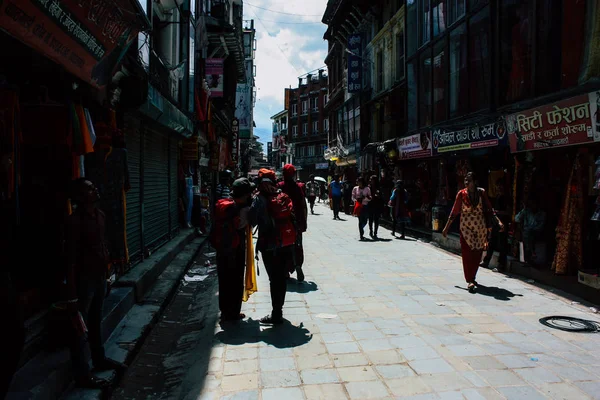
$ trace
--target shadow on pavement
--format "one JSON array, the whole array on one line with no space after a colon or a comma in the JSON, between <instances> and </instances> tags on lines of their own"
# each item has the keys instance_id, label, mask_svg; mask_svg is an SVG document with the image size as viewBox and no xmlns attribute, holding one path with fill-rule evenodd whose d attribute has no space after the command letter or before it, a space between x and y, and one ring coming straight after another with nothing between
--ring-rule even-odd
<instances>
[{"instance_id":1,"label":"shadow on pavement","mask_svg":"<svg viewBox=\"0 0 600 400\"><path fill-rule=\"evenodd\" d=\"M375 239L375 241L380 242L390 242L393 240L391 239L386 239L379 238Z\"/></svg>"},{"instance_id":2,"label":"shadow on pavement","mask_svg":"<svg viewBox=\"0 0 600 400\"><path fill-rule=\"evenodd\" d=\"M313 336L308 329L304 327L303 322L298 326L292 325L289 321L284 319L283 323L279 325L261 325L259 321L251 319L235 323L222 323L220 327L224 330L218 333L214 336L219 342L229 345L238 345L263 342L277 348L292 348L301 346L311 341Z\"/></svg>"},{"instance_id":3,"label":"shadow on pavement","mask_svg":"<svg viewBox=\"0 0 600 400\"><path fill-rule=\"evenodd\" d=\"M287 283L287 292L297 293L304 294L311 292L318 291L318 286L315 282L311 282L307 281L300 283L294 278L290 278Z\"/></svg>"},{"instance_id":4,"label":"shadow on pavement","mask_svg":"<svg viewBox=\"0 0 600 400\"><path fill-rule=\"evenodd\" d=\"M415 241L416 243L417 239L407 237L403 238L399 237L396 237L397 240L407 241L410 242Z\"/></svg>"},{"instance_id":5,"label":"shadow on pavement","mask_svg":"<svg viewBox=\"0 0 600 400\"><path fill-rule=\"evenodd\" d=\"M484 296L493 297L497 300L504 301L508 301L514 297L523 297L523 294L516 294L506 289L495 287L489 287L479 284L478 283L475 294L479 294ZM455 286L455 287L463 290L468 291L468 289L460 286Z\"/></svg>"}]
</instances>

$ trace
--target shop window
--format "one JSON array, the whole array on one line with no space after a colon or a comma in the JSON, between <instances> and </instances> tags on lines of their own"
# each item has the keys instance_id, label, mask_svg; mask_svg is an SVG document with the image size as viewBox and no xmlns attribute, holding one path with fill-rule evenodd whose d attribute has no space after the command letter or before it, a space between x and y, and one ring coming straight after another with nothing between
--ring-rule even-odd
<instances>
[{"instance_id":1,"label":"shop window","mask_svg":"<svg viewBox=\"0 0 600 400\"><path fill-rule=\"evenodd\" d=\"M465 15L466 9L465 0L447 0L448 10L448 23L451 24L455 22L461 18Z\"/></svg>"},{"instance_id":2,"label":"shop window","mask_svg":"<svg viewBox=\"0 0 600 400\"><path fill-rule=\"evenodd\" d=\"M433 63L433 104L434 122L440 122L447 119L447 98L446 94L447 60L446 42L442 40L437 43L434 48Z\"/></svg>"},{"instance_id":3,"label":"shop window","mask_svg":"<svg viewBox=\"0 0 600 400\"><path fill-rule=\"evenodd\" d=\"M488 107L490 103L490 92L491 68L489 47L490 39L490 28L489 7L486 7L470 19L469 47L470 83L470 97L471 111L476 111Z\"/></svg>"},{"instance_id":4,"label":"shop window","mask_svg":"<svg viewBox=\"0 0 600 400\"><path fill-rule=\"evenodd\" d=\"M419 41L419 47L429 42L431 38L431 11L430 7L431 5L430 0L418 0L418 19Z\"/></svg>"},{"instance_id":5,"label":"shop window","mask_svg":"<svg viewBox=\"0 0 600 400\"><path fill-rule=\"evenodd\" d=\"M449 85L450 117L454 117L466 114L468 110L468 79L467 56L467 35L466 26L464 23L453 30L450 35L449 50L449 63L450 70Z\"/></svg>"},{"instance_id":6,"label":"shop window","mask_svg":"<svg viewBox=\"0 0 600 400\"><path fill-rule=\"evenodd\" d=\"M489 3L489 0L469 0L470 11L471 10L473 10L485 4Z\"/></svg>"},{"instance_id":7,"label":"shop window","mask_svg":"<svg viewBox=\"0 0 600 400\"><path fill-rule=\"evenodd\" d=\"M404 43L404 34L405 33L401 32L396 35L396 80L404 79L405 73L405 66Z\"/></svg>"},{"instance_id":8,"label":"shop window","mask_svg":"<svg viewBox=\"0 0 600 400\"><path fill-rule=\"evenodd\" d=\"M531 96L531 55L533 43L533 6L534 0L521 0L500 2L500 18L499 22L500 30L500 104L508 104Z\"/></svg>"},{"instance_id":9,"label":"shop window","mask_svg":"<svg viewBox=\"0 0 600 400\"><path fill-rule=\"evenodd\" d=\"M432 111L432 67L431 48L426 51L421 53L419 67L419 126L423 127L431 125L432 121L431 115Z\"/></svg>"},{"instance_id":10,"label":"shop window","mask_svg":"<svg viewBox=\"0 0 600 400\"><path fill-rule=\"evenodd\" d=\"M538 16L536 28L537 32L537 41L536 66L535 70L536 78L536 94L541 95L551 93L560 90L562 78L561 69L561 63L559 60L563 61L562 46L556 45L561 43L562 23L562 0L546 0L544 1L539 1L537 8ZM574 42L572 45L577 46Z\"/></svg>"},{"instance_id":11,"label":"shop window","mask_svg":"<svg viewBox=\"0 0 600 400\"><path fill-rule=\"evenodd\" d=\"M433 36L435 37L442 33L446 30L447 16L446 0L433 0L432 3L433 25Z\"/></svg>"},{"instance_id":12,"label":"shop window","mask_svg":"<svg viewBox=\"0 0 600 400\"><path fill-rule=\"evenodd\" d=\"M417 0L407 0L406 32L407 38L407 56L409 57L416 53L417 47Z\"/></svg>"},{"instance_id":13,"label":"shop window","mask_svg":"<svg viewBox=\"0 0 600 400\"><path fill-rule=\"evenodd\" d=\"M408 128L409 131L413 131L418 128L417 123L418 110L417 105L417 91L416 60L412 60L407 63L407 98L408 108L407 112Z\"/></svg>"}]
</instances>

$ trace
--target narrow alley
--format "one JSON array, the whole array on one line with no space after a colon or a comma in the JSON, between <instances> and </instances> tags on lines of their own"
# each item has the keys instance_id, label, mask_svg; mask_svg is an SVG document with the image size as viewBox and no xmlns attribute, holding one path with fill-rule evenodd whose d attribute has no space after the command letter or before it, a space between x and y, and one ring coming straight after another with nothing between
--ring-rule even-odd
<instances>
[{"instance_id":1,"label":"narrow alley","mask_svg":"<svg viewBox=\"0 0 600 400\"><path fill-rule=\"evenodd\" d=\"M218 323L216 272L197 280L189 275L112 396L114 400L151 399L207 400L212 399L405 399L600 399L600 335L564 332L543 326L538 320L544 316L561 315L597 320L586 308L556 294L515 278L480 269L478 294L466 292L460 258L410 238L405 241L392 238L389 231L382 229L379 242L359 242L355 219L345 215L345 221L332 221L329 209L317 204L317 215L309 216L309 227L305 240L307 282L302 285L290 280L284 311L285 325L273 327L259 326L258 319L270 311L268 279L260 262L259 291L242 307L248 318L240 323L221 327Z\"/></svg>"}]
</instances>

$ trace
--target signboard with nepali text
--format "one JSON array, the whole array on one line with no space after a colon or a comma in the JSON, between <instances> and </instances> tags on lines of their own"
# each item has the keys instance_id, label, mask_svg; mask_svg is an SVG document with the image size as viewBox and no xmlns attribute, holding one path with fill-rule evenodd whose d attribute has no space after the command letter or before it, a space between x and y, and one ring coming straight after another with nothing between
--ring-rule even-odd
<instances>
[{"instance_id":1,"label":"signboard with nepali text","mask_svg":"<svg viewBox=\"0 0 600 400\"><path fill-rule=\"evenodd\" d=\"M84 81L98 88L104 87L111 79L113 70L139 32L141 25L137 20L137 11L129 0L0 0L0 28L52 60L65 67L68 71Z\"/></svg>"},{"instance_id":2,"label":"signboard with nepali text","mask_svg":"<svg viewBox=\"0 0 600 400\"><path fill-rule=\"evenodd\" d=\"M451 131L447 131L439 129L433 131L432 140L434 154L439 153L466 150L471 150L497 146L504 142L505 145L506 130L502 121L496 123L492 123L481 125L474 125L461 130Z\"/></svg>"},{"instance_id":3,"label":"signboard with nepali text","mask_svg":"<svg viewBox=\"0 0 600 400\"><path fill-rule=\"evenodd\" d=\"M397 139L397 146L400 159L409 159L431 157L432 155L432 144L430 132L421 132L423 133L400 138Z\"/></svg>"},{"instance_id":4,"label":"signboard with nepali text","mask_svg":"<svg viewBox=\"0 0 600 400\"><path fill-rule=\"evenodd\" d=\"M353 34L348 37L348 58L347 62L348 68L347 76L348 86L347 93L356 93L362 91L362 38L361 34Z\"/></svg>"},{"instance_id":5,"label":"signboard with nepali text","mask_svg":"<svg viewBox=\"0 0 600 400\"><path fill-rule=\"evenodd\" d=\"M514 114L507 117L507 123L511 152L533 151L553 147L560 147L588 143L600 140L600 133L591 119L600 117L597 112L597 93L590 93Z\"/></svg>"}]
</instances>

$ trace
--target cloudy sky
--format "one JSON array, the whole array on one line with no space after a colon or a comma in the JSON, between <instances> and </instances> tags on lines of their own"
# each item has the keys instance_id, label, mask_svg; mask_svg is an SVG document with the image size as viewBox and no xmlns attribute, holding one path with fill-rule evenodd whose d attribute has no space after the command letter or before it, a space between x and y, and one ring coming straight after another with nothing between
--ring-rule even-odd
<instances>
[{"instance_id":1,"label":"cloudy sky","mask_svg":"<svg viewBox=\"0 0 600 400\"><path fill-rule=\"evenodd\" d=\"M256 127L254 132L264 144L271 140L272 128L270 117L284 108L284 88L298 86L298 76L324 66L324 60L327 53L327 42L322 39L327 26L320 22L328 0L306 0L295 2L287 0L252 0L248 2L244 0L244 19L254 19L257 42L256 60L257 74L256 78L257 98L254 116Z\"/></svg>"}]
</instances>

